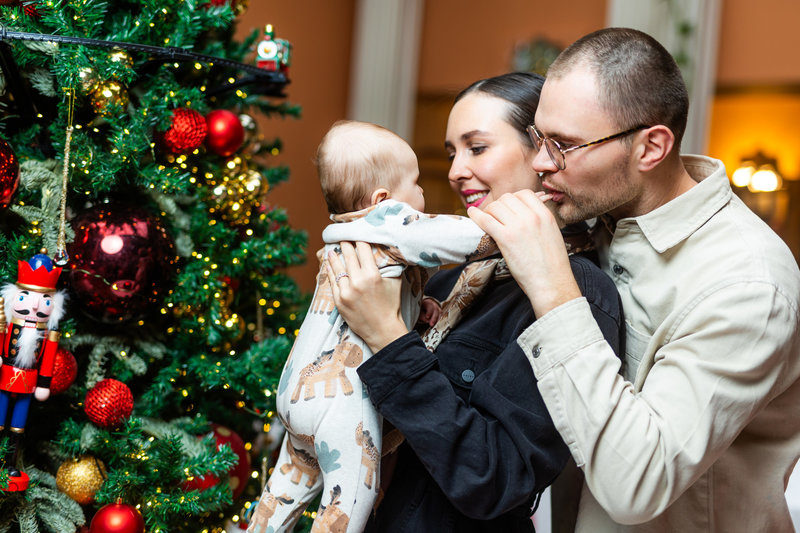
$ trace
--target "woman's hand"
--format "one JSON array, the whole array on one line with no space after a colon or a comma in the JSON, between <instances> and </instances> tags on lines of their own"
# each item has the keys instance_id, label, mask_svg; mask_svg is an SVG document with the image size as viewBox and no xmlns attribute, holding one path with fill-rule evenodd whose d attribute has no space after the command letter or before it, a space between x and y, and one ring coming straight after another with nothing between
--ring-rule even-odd
<instances>
[{"instance_id":1,"label":"woman's hand","mask_svg":"<svg viewBox=\"0 0 800 533\"><path fill-rule=\"evenodd\" d=\"M378 351L399 337L406 334L408 330L400 314L400 294L401 282L400 278L382 278L376 264L370 245L363 242L351 243L343 241L340 245L342 252L342 259L334 251L328 254L327 269L329 279L334 280L331 286L335 304L339 312L352 330L361 337L373 352Z\"/></svg>"}]
</instances>

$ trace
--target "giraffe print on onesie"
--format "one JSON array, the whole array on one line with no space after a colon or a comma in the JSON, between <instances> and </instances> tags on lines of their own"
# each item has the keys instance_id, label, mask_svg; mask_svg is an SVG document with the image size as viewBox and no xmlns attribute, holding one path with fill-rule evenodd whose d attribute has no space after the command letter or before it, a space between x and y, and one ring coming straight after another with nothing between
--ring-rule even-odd
<instances>
[{"instance_id":1,"label":"giraffe print on onesie","mask_svg":"<svg viewBox=\"0 0 800 533\"><path fill-rule=\"evenodd\" d=\"M323 490L323 497L311 532L361 533L378 495L382 429L382 419L370 401L355 369L372 354L363 341L350 330L335 308L326 269L327 251L337 250L340 241L364 241L370 243L381 273L385 277L401 277L401 315L410 330L418 319L423 286L429 275L442 265L483 258L497 252L495 243L467 217L423 214L403 203L387 200L364 210L330 217L335 221L322 232L326 247L317 254L320 264L314 296L281 375L277 398L278 415L286 428L279 457L253 515L248 533L274 533L291 531L304 508Z\"/></svg>"}]
</instances>

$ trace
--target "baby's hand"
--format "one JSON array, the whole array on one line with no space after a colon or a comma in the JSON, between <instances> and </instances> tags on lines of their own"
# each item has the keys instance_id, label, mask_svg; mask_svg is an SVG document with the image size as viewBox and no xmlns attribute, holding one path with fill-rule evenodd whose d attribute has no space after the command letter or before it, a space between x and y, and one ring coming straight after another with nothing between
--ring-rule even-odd
<instances>
[{"instance_id":1,"label":"baby's hand","mask_svg":"<svg viewBox=\"0 0 800 533\"><path fill-rule=\"evenodd\" d=\"M430 327L434 326L441 316L441 304L435 299L426 295L421 302L421 307L418 322L426 325Z\"/></svg>"}]
</instances>

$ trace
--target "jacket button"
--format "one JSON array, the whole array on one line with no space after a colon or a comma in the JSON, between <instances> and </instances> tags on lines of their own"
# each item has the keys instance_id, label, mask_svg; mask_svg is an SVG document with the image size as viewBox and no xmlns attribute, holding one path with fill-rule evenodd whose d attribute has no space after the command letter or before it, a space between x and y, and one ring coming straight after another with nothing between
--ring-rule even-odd
<instances>
[{"instance_id":1,"label":"jacket button","mask_svg":"<svg viewBox=\"0 0 800 533\"><path fill-rule=\"evenodd\" d=\"M540 355L541 351L541 347L540 346L536 346L532 351L532 355L535 359L536 358Z\"/></svg>"},{"instance_id":2,"label":"jacket button","mask_svg":"<svg viewBox=\"0 0 800 533\"><path fill-rule=\"evenodd\" d=\"M621 265L617 264L614 264L613 267L613 272L618 275L619 275L623 274L624 270L624 269Z\"/></svg>"},{"instance_id":3,"label":"jacket button","mask_svg":"<svg viewBox=\"0 0 800 533\"><path fill-rule=\"evenodd\" d=\"M475 378L475 374L472 370L468 369L465 369L461 374L462 380L467 383L471 383Z\"/></svg>"}]
</instances>

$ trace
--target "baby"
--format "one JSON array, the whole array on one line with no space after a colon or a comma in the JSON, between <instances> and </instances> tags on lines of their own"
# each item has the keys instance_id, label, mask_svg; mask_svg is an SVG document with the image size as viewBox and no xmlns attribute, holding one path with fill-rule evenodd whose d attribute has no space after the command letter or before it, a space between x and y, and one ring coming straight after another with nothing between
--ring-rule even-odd
<instances>
[{"instance_id":1,"label":"baby","mask_svg":"<svg viewBox=\"0 0 800 533\"><path fill-rule=\"evenodd\" d=\"M425 203L422 189L417 183L419 172L416 155L408 144L389 130L367 122L339 121L327 132L318 148L316 161L321 187L334 223L322 232L326 247L317 254L321 264L312 303L285 365L278 389L277 412L286 429L279 457L251 519L249 533L268 533L291 530L310 501L325 488L312 531L362 532L378 495L381 448L398 445L401 440L382 443L382 419L372 405L355 369L372 354L364 342L350 331L333 304L330 285L326 270L327 252L343 241L369 241L383 277L402 277L401 314L411 329L419 317L430 326L437 320L439 308L433 300L425 299L425 312L420 315L422 293L427 277L441 265L465 262L497 253L496 244L467 217L423 214Z\"/></svg>"}]
</instances>

